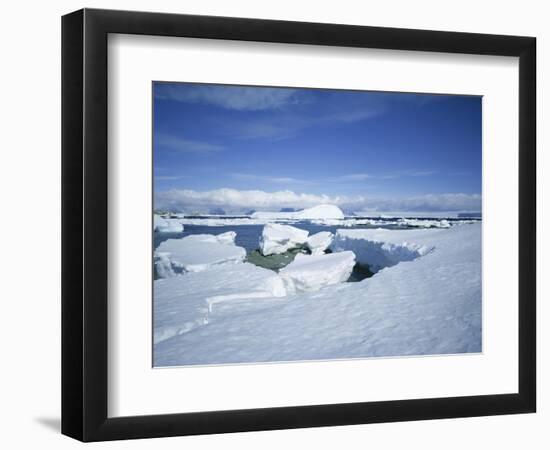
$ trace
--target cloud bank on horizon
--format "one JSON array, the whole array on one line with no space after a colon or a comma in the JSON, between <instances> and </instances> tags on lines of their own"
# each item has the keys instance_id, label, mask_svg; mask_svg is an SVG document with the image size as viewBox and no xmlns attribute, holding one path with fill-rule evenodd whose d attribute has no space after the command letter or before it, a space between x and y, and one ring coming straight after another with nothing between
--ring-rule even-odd
<instances>
[{"instance_id":1,"label":"cloud bank on horizon","mask_svg":"<svg viewBox=\"0 0 550 450\"><path fill-rule=\"evenodd\" d=\"M201 212L207 212L212 209L222 209L226 212L236 214L245 213L251 210L264 211L278 211L285 208L290 208L298 210L315 206L321 204L334 204L347 211L375 211L382 212L387 211L452 212L477 212L481 211L481 196L476 194L469 195L461 193L453 194L430 194L414 197L392 198L381 198L362 196L340 196L318 195L285 191L267 192L259 190L242 191L229 188L224 188L215 190L199 192L191 190L174 190L158 192L155 198L155 208L161 210L183 211L188 213Z\"/></svg>"},{"instance_id":2,"label":"cloud bank on horizon","mask_svg":"<svg viewBox=\"0 0 550 450\"><path fill-rule=\"evenodd\" d=\"M322 203L332 203L348 211L481 211L481 98L472 96L414 94L314 89L252 87L163 82L154 84L154 120L153 141L155 208L192 212L207 212L221 209L229 213L242 213L252 210L302 209Z\"/></svg>"}]
</instances>

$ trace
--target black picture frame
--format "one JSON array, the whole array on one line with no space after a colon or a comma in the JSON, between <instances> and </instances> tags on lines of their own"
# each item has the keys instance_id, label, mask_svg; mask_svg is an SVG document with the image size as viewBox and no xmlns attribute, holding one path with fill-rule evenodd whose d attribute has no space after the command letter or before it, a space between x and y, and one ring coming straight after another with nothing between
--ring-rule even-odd
<instances>
[{"instance_id":1,"label":"black picture frame","mask_svg":"<svg viewBox=\"0 0 550 450\"><path fill-rule=\"evenodd\" d=\"M92 441L356 424L535 412L536 404L536 38L509 36L250 19L84 9L62 17L62 433L83 441ZM107 414L108 387L107 366L107 271L108 267L107 224L107 38L109 33L168 36L350 47L511 56L519 57L519 292L519 381L518 392L505 394L272 408L109 418Z\"/></svg>"}]
</instances>

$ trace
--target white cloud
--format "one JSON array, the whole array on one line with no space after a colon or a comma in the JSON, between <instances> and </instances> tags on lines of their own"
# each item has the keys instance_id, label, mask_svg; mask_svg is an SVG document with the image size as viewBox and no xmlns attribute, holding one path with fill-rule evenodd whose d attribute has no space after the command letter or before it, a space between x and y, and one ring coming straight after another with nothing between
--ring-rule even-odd
<instances>
[{"instance_id":1,"label":"white cloud","mask_svg":"<svg viewBox=\"0 0 550 450\"><path fill-rule=\"evenodd\" d=\"M267 192L259 190L239 190L227 188L208 191L180 190L173 190L156 193L155 202L155 208L169 209L192 212L199 211L207 211L214 207L218 207L232 213L240 213L251 209L262 210L278 210L282 208L305 208L324 203L334 204L350 211L481 211L481 195L477 194L451 193L447 194L433 194L409 197L391 198L360 196L335 196L298 193L288 190L272 192Z\"/></svg>"},{"instance_id":2,"label":"white cloud","mask_svg":"<svg viewBox=\"0 0 550 450\"><path fill-rule=\"evenodd\" d=\"M242 111L254 111L274 109L278 109L289 103L294 103L293 97L296 91L292 89L280 88L266 88L212 85L160 84L156 86L156 98L172 100L189 103L200 103L213 105L226 109Z\"/></svg>"},{"instance_id":3,"label":"white cloud","mask_svg":"<svg viewBox=\"0 0 550 450\"><path fill-rule=\"evenodd\" d=\"M274 192L268 192L257 190L239 190L227 188L201 192L192 190L173 190L156 193L155 207L162 208L184 210L208 210L213 207L220 207L230 211L237 211L253 209L266 210L277 210L284 207L301 208L310 207L322 203L339 203L343 198L323 195L304 194L286 190Z\"/></svg>"},{"instance_id":4,"label":"white cloud","mask_svg":"<svg viewBox=\"0 0 550 450\"><path fill-rule=\"evenodd\" d=\"M403 171L398 171L381 174L378 178L385 179L393 179L405 177L419 177L430 176L435 174L438 172L431 170L401 170Z\"/></svg>"},{"instance_id":5,"label":"white cloud","mask_svg":"<svg viewBox=\"0 0 550 450\"><path fill-rule=\"evenodd\" d=\"M445 194L429 194L416 196L395 198L356 198L350 201L347 207L356 211L364 210L383 211L420 211L424 212L433 211L462 211L477 212L481 211L481 195L477 194L451 193Z\"/></svg>"},{"instance_id":6,"label":"white cloud","mask_svg":"<svg viewBox=\"0 0 550 450\"><path fill-rule=\"evenodd\" d=\"M431 170L406 170L404 171L399 171L383 173L359 173L347 174L331 177L330 180L338 182L360 182L375 179L386 180L407 177L421 177L430 176L435 174L438 172Z\"/></svg>"},{"instance_id":7,"label":"white cloud","mask_svg":"<svg viewBox=\"0 0 550 450\"><path fill-rule=\"evenodd\" d=\"M159 146L169 150L188 153L208 153L220 151L224 149L222 145L212 144L207 142L191 140L171 135L164 134L160 134L155 137L155 146Z\"/></svg>"},{"instance_id":8,"label":"white cloud","mask_svg":"<svg viewBox=\"0 0 550 450\"><path fill-rule=\"evenodd\" d=\"M267 176L251 174L241 173L232 173L231 177L238 180L245 180L265 182L275 183L292 184L313 184L311 181L289 177L285 177Z\"/></svg>"},{"instance_id":9,"label":"white cloud","mask_svg":"<svg viewBox=\"0 0 550 450\"><path fill-rule=\"evenodd\" d=\"M349 182L364 181L373 177L372 176L368 174L364 173L357 173L353 174L343 175L331 178L334 181L342 181L346 182L351 181Z\"/></svg>"}]
</instances>

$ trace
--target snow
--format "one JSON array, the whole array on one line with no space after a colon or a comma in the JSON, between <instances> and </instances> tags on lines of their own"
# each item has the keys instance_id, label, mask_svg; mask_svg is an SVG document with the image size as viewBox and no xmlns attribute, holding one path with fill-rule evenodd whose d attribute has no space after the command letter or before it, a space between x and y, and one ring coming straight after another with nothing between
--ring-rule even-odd
<instances>
[{"instance_id":1,"label":"snow","mask_svg":"<svg viewBox=\"0 0 550 450\"><path fill-rule=\"evenodd\" d=\"M265 256L284 253L289 250L305 244L308 238L309 232L292 226L273 223L268 223L263 228L259 243L261 253Z\"/></svg>"},{"instance_id":2,"label":"snow","mask_svg":"<svg viewBox=\"0 0 550 450\"><path fill-rule=\"evenodd\" d=\"M179 219L166 219L156 214L154 216L154 231L162 233L183 232L184 228L183 224L181 223Z\"/></svg>"},{"instance_id":3,"label":"snow","mask_svg":"<svg viewBox=\"0 0 550 450\"><path fill-rule=\"evenodd\" d=\"M314 207L294 212L255 212L250 216L254 219L287 219L300 220L323 219L344 219L344 215L341 209L334 205L326 204L322 204Z\"/></svg>"},{"instance_id":4,"label":"snow","mask_svg":"<svg viewBox=\"0 0 550 450\"><path fill-rule=\"evenodd\" d=\"M433 250L434 246L430 244L433 239L433 233L429 233L429 237L426 242L426 230L409 230L411 231L376 229L354 229L352 230L338 230L331 248L335 252L350 250L354 252L359 263L368 265L372 272L376 272L383 268L392 266L404 261L411 261L424 255Z\"/></svg>"},{"instance_id":5,"label":"snow","mask_svg":"<svg viewBox=\"0 0 550 450\"><path fill-rule=\"evenodd\" d=\"M294 260L287 266L279 271L279 273L285 284L286 289L289 294L308 291L316 291L323 287L345 282L349 277L355 264L355 256L353 252L349 251L344 252L318 255L308 255L298 254Z\"/></svg>"},{"instance_id":6,"label":"snow","mask_svg":"<svg viewBox=\"0 0 550 450\"><path fill-rule=\"evenodd\" d=\"M155 252L155 256L165 252L165 257L169 258L172 265L187 272L196 272L206 270L214 265L231 262L236 263L243 261L246 256L246 251L244 248L234 245L235 232L228 232L217 236L208 234L191 235L180 239L169 239L161 243Z\"/></svg>"},{"instance_id":7,"label":"snow","mask_svg":"<svg viewBox=\"0 0 550 450\"><path fill-rule=\"evenodd\" d=\"M275 298L284 296L286 292L284 285L280 277L273 271L261 268L248 263L215 265L208 270L200 272L191 272L169 278L154 281L154 343L156 344L173 336L188 332L198 326L208 324L209 316L217 307L220 303L248 299Z\"/></svg>"},{"instance_id":8,"label":"snow","mask_svg":"<svg viewBox=\"0 0 550 450\"><path fill-rule=\"evenodd\" d=\"M318 232L307 239L306 245L310 250L312 255L319 255L324 254L325 250L330 246L334 238L334 234L330 232Z\"/></svg>"},{"instance_id":9,"label":"snow","mask_svg":"<svg viewBox=\"0 0 550 450\"><path fill-rule=\"evenodd\" d=\"M154 345L154 366L162 366L340 359L392 356L469 353L481 351L481 222L447 229L392 230L338 230L339 241L362 251L357 256L359 260L368 256L369 243L400 247L418 255L413 259L386 266L372 277L359 282L330 285L313 292L291 293L285 297L236 298L215 304L209 313L203 298L259 291L269 292L262 280L257 288L248 288L249 275L235 272L248 264L242 263L211 267L207 272L187 273L155 282L155 331L166 338ZM187 321L195 324L192 332L185 332ZM202 308L199 315L186 312L196 307ZM296 263L305 258L326 258L330 255L300 257ZM160 328L173 329L164 335ZM188 283L177 283L187 277Z\"/></svg>"}]
</instances>

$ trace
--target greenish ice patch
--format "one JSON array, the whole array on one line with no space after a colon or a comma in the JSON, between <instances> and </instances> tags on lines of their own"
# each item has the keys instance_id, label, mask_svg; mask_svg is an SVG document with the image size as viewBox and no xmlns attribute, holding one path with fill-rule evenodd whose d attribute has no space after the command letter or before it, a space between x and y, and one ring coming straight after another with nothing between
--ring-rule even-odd
<instances>
[{"instance_id":1,"label":"greenish ice patch","mask_svg":"<svg viewBox=\"0 0 550 450\"><path fill-rule=\"evenodd\" d=\"M277 272L292 262L299 253L309 254L310 252L304 246L299 248L292 249L282 254L264 256L258 249L254 250L247 255L246 261L257 266ZM371 277L375 274L370 269L368 265L356 263L350 276L346 282L358 282ZM331 249L326 249L327 254L332 253Z\"/></svg>"},{"instance_id":2,"label":"greenish ice patch","mask_svg":"<svg viewBox=\"0 0 550 450\"><path fill-rule=\"evenodd\" d=\"M308 253L304 248L294 248L282 254L279 254L264 256L258 249L254 250L247 255L246 261L260 267L272 270L277 271L291 263L295 258L298 253Z\"/></svg>"}]
</instances>

